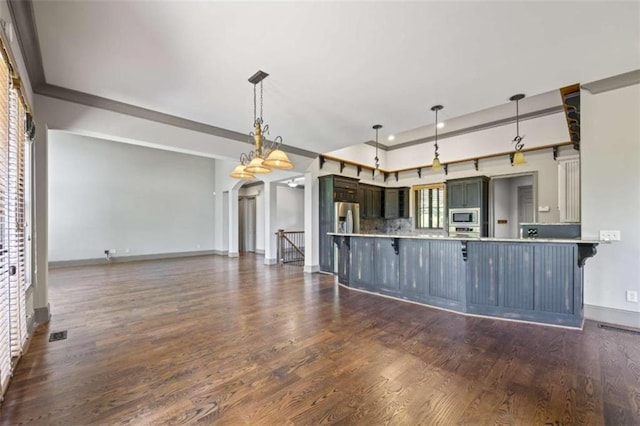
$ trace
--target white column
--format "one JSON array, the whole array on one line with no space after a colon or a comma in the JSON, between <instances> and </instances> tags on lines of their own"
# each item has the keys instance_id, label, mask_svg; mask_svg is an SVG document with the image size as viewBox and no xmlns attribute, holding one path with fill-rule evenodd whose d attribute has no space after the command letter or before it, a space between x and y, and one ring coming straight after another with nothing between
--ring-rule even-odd
<instances>
[{"instance_id":1,"label":"white column","mask_svg":"<svg viewBox=\"0 0 640 426\"><path fill-rule=\"evenodd\" d=\"M265 246L264 263L268 265L275 264L277 263L277 239L275 235L277 231L276 219L277 217L277 184L274 182L265 182L264 189L264 225L265 236L264 241Z\"/></svg>"},{"instance_id":2,"label":"white column","mask_svg":"<svg viewBox=\"0 0 640 426\"><path fill-rule=\"evenodd\" d=\"M304 201L304 220L305 242L305 256L304 273L311 273L319 271L319 196L318 173L318 160L315 160L305 174Z\"/></svg>"},{"instance_id":3,"label":"white column","mask_svg":"<svg viewBox=\"0 0 640 426\"><path fill-rule=\"evenodd\" d=\"M50 311L48 299L48 151L47 130L46 126L36 127L36 134L33 151L34 159L34 197L33 204L34 208L33 259L33 296L34 318L36 323L43 323L48 321L50 317Z\"/></svg>"}]
</instances>

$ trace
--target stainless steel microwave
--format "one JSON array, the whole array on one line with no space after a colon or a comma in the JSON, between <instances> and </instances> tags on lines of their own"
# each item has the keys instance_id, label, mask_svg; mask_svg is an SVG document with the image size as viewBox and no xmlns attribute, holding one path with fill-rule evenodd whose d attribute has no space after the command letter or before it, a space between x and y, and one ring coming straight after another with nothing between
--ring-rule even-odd
<instances>
[{"instance_id":1,"label":"stainless steel microwave","mask_svg":"<svg viewBox=\"0 0 640 426\"><path fill-rule=\"evenodd\" d=\"M480 226L479 220L480 210L479 208L456 208L449 210L449 226Z\"/></svg>"}]
</instances>

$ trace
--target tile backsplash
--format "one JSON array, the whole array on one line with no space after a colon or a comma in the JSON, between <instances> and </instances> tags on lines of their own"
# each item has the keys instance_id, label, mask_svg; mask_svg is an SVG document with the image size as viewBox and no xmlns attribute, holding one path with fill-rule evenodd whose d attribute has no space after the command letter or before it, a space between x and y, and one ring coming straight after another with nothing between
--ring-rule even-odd
<instances>
[{"instance_id":1,"label":"tile backsplash","mask_svg":"<svg viewBox=\"0 0 640 426\"><path fill-rule=\"evenodd\" d=\"M438 234L446 235L445 230L421 229L417 230L413 228L413 222L412 218L401 218L397 219L360 219L360 232L364 234L427 234L433 235Z\"/></svg>"}]
</instances>

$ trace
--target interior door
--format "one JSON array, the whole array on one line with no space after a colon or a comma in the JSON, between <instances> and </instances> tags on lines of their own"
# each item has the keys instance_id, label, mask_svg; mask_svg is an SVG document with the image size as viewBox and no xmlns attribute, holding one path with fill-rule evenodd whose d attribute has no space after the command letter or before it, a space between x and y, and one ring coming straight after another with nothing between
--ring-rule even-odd
<instances>
[{"instance_id":1,"label":"interior door","mask_svg":"<svg viewBox=\"0 0 640 426\"><path fill-rule=\"evenodd\" d=\"M256 197L246 198L245 219L245 251L250 252L255 252L256 242Z\"/></svg>"},{"instance_id":2,"label":"interior door","mask_svg":"<svg viewBox=\"0 0 640 426\"><path fill-rule=\"evenodd\" d=\"M533 189L532 185L528 185L524 186L518 186L517 194L518 200L518 224L523 223L530 223L534 221Z\"/></svg>"}]
</instances>

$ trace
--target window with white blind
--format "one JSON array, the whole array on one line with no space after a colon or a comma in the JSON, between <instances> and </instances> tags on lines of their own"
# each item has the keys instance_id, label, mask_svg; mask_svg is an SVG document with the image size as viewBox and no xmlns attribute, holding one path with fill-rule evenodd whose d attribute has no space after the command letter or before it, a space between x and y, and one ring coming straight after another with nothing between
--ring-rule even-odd
<instances>
[{"instance_id":1,"label":"window with white blind","mask_svg":"<svg viewBox=\"0 0 640 426\"><path fill-rule=\"evenodd\" d=\"M6 227L9 257L9 267L10 287L9 292L11 320L11 356L16 357L21 355L22 348L26 339L25 287L25 249L24 226L25 221L24 206L24 127L24 107L21 102L16 88L11 85L9 93L9 123L8 178L7 219L8 223Z\"/></svg>"},{"instance_id":2,"label":"window with white blind","mask_svg":"<svg viewBox=\"0 0 640 426\"><path fill-rule=\"evenodd\" d=\"M444 184L434 184L432 185L423 185L414 187L415 199L415 229L442 229L444 226L445 203L444 198Z\"/></svg>"},{"instance_id":3,"label":"window with white blind","mask_svg":"<svg viewBox=\"0 0 640 426\"><path fill-rule=\"evenodd\" d=\"M27 338L26 295L26 283L30 281L30 269L27 265L27 242L29 238L26 223L27 213L25 199L26 170L27 164L25 160L30 149L27 142L26 121L27 109L20 91L20 83L13 73L6 51L2 50L0 56L0 385L3 395L12 373L12 360L20 356Z\"/></svg>"},{"instance_id":4,"label":"window with white blind","mask_svg":"<svg viewBox=\"0 0 640 426\"><path fill-rule=\"evenodd\" d=\"M558 173L560 222L580 222L580 160L578 156L565 159L558 160Z\"/></svg>"},{"instance_id":5,"label":"window with white blind","mask_svg":"<svg viewBox=\"0 0 640 426\"><path fill-rule=\"evenodd\" d=\"M7 204L9 196L8 180L9 172L8 162L9 128L9 73L7 61L0 60L0 383L3 395L6 389L11 373L11 324L8 246L6 225L7 221Z\"/></svg>"}]
</instances>

